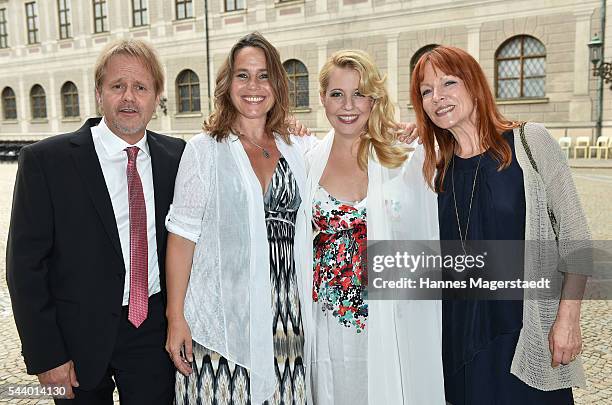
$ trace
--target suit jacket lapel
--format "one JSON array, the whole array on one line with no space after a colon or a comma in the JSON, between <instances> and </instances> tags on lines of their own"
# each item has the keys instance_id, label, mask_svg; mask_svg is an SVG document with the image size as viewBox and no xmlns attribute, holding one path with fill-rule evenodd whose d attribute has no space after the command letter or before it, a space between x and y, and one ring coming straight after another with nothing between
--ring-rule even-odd
<instances>
[{"instance_id":1,"label":"suit jacket lapel","mask_svg":"<svg viewBox=\"0 0 612 405\"><path fill-rule=\"evenodd\" d=\"M99 161L98 157L95 150L90 128L97 122L89 120L82 128L77 131L71 142L75 146L72 150L72 154L77 170L81 177L84 187L88 192L116 252L123 261L123 258L116 221L111 201Z\"/></svg>"}]
</instances>

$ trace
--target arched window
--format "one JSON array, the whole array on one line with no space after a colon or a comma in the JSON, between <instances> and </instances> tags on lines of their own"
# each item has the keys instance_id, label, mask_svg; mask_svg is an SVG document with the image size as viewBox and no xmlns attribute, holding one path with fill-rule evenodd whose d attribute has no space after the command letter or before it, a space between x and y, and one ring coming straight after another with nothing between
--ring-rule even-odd
<instances>
[{"instance_id":1,"label":"arched window","mask_svg":"<svg viewBox=\"0 0 612 405\"><path fill-rule=\"evenodd\" d=\"M298 60L294 59L291 59L284 62L283 66L287 73L289 81L289 102L290 108L309 108L308 72L306 66Z\"/></svg>"},{"instance_id":2,"label":"arched window","mask_svg":"<svg viewBox=\"0 0 612 405\"><path fill-rule=\"evenodd\" d=\"M176 80L177 92L178 95L177 100L179 113L199 112L201 111L200 102L200 94L199 79L196 73L189 69L181 71Z\"/></svg>"},{"instance_id":3,"label":"arched window","mask_svg":"<svg viewBox=\"0 0 612 405\"><path fill-rule=\"evenodd\" d=\"M496 53L496 64L495 77L496 97L501 99L545 97L545 84L546 50L544 44L534 37L523 35L510 38L499 47Z\"/></svg>"},{"instance_id":4,"label":"arched window","mask_svg":"<svg viewBox=\"0 0 612 405\"><path fill-rule=\"evenodd\" d=\"M30 93L31 113L33 119L42 119L47 118L46 103L46 97L44 89L40 85L36 84L31 88Z\"/></svg>"},{"instance_id":5,"label":"arched window","mask_svg":"<svg viewBox=\"0 0 612 405\"><path fill-rule=\"evenodd\" d=\"M64 83L61 89L61 95L63 116L67 118L78 117L80 116L79 107L79 103L78 90L75 84L71 81Z\"/></svg>"},{"instance_id":6,"label":"arched window","mask_svg":"<svg viewBox=\"0 0 612 405\"><path fill-rule=\"evenodd\" d=\"M415 66L423 54L439 46L438 44L428 44L419 49L412 57L410 61L410 75L411 73L411 76Z\"/></svg>"},{"instance_id":7,"label":"arched window","mask_svg":"<svg viewBox=\"0 0 612 405\"><path fill-rule=\"evenodd\" d=\"M16 101L16 97L14 91L9 87L5 87L2 92L2 102L3 116L5 120L16 120L17 118Z\"/></svg>"}]
</instances>

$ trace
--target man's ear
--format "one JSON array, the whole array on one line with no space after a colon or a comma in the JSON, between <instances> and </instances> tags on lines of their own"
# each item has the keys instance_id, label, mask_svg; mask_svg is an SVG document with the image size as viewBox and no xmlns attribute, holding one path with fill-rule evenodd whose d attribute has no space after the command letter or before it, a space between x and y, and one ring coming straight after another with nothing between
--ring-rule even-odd
<instances>
[{"instance_id":1,"label":"man's ear","mask_svg":"<svg viewBox=\"0 0 612 405\"><path fill-rule=\"evenodd\" d=\"M101 94L98 88L95 89L95 94L96 100L98 105L101 105Z\"/></svg>"}]
</instances>

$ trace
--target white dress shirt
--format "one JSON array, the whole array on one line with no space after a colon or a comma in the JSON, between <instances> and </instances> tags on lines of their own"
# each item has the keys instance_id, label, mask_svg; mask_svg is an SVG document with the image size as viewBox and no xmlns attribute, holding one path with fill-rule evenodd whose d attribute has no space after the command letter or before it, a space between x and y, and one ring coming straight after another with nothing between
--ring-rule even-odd
<instances>
[{"instance_id":1,"label":"white dress shirt","mask_svg":"<svg viewBox=\"0 0 612 405\"><path fill-rule=\"evenodd\" d=\"M137 168L141 181L146 205L148 249L148 290L149 296L161 291L160 284L156 237L154 192L151 159L146 132L142 139L134 145L130 145L111 131L106 124L104 117L97 126L91 128L93 142L102 170L114 212L126 271L123 299L123 306L128 305L129 301L130 281L130 234L129 211L127 176L126 172L128 159L125 149L131 146L137 146L140 150L137 156Z\"/></svg>"}]
</instances>

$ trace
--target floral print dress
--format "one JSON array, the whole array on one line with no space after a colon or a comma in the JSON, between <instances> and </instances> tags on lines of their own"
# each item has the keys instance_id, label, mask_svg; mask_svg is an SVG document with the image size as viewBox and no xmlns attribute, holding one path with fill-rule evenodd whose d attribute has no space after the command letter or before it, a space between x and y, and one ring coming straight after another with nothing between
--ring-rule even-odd
<instances>
[{"instance_id":1,"label":"floral print dress","mask_svg":"<svg viewBox=\"0 0 612 405\"><path fill-rule=\"evenodd\" d=\"M314 400L315 404L357 404L364 403L364 392L367 388L367 317L368 319L366 254L367 240L366 213L366 199L358 202L348 202L337 199L328 193L323 187L319 185L313 201L313 226L316 235L313 241L313 298L315 309L314 317L316 340L312 371L312 379Z\"/></svg>"}]
</instances>

